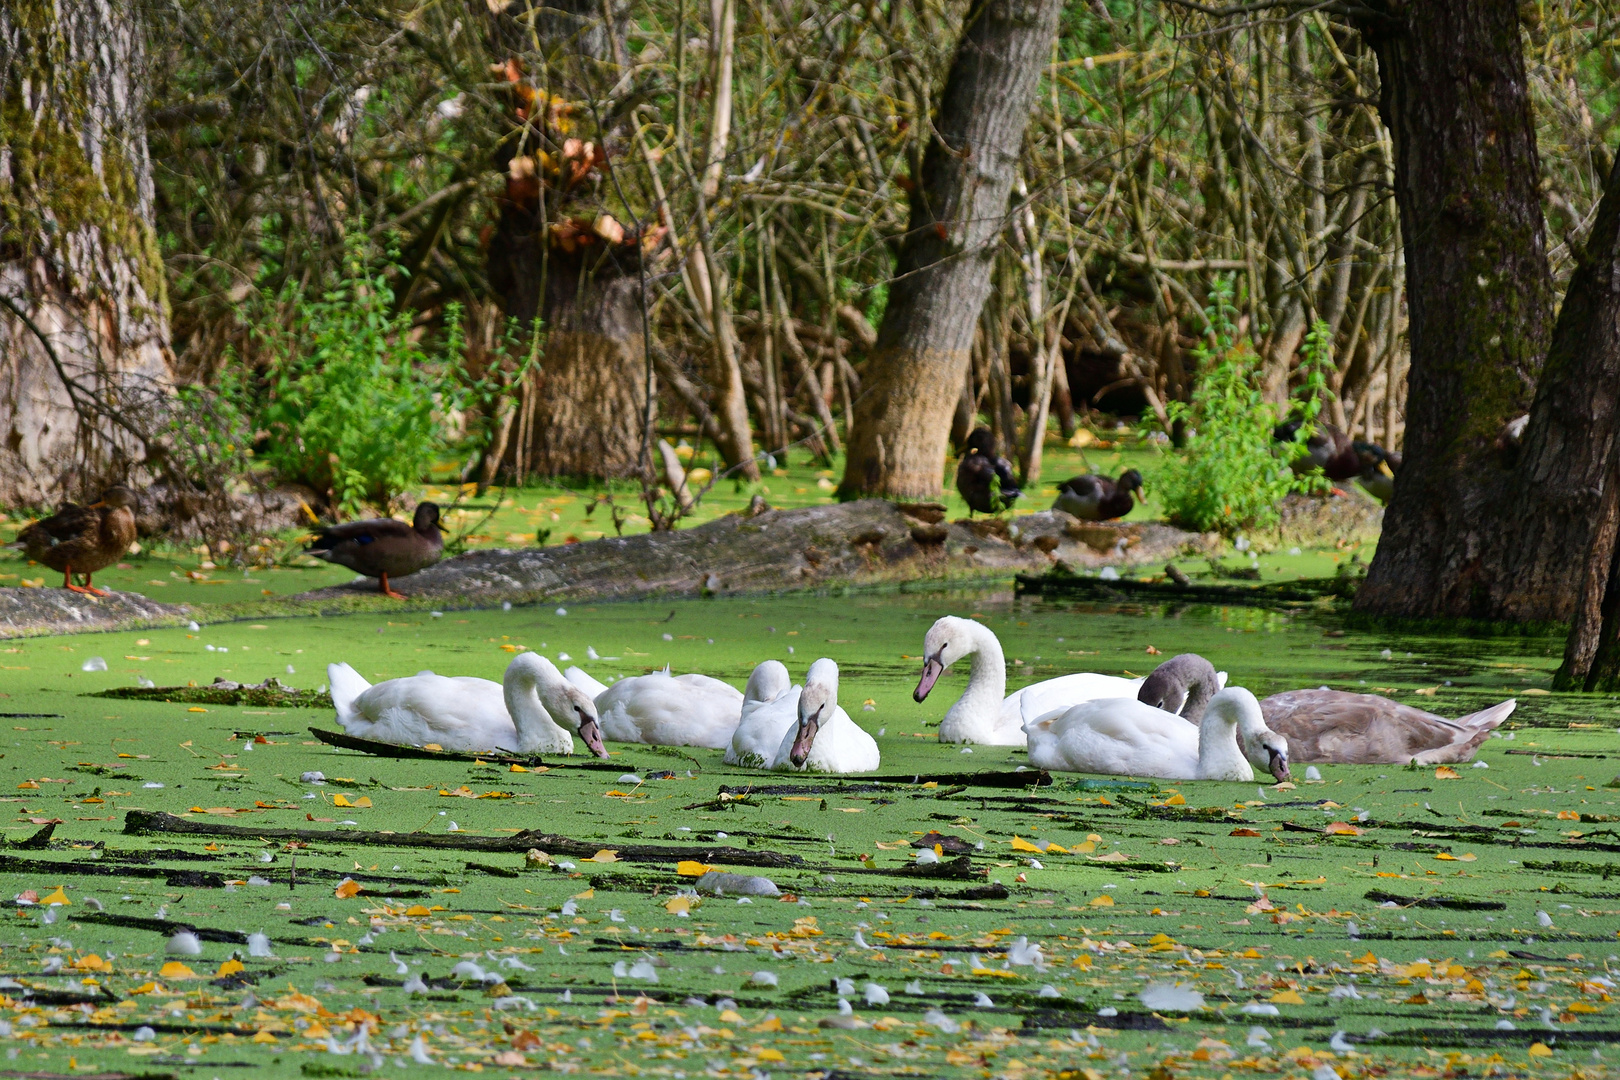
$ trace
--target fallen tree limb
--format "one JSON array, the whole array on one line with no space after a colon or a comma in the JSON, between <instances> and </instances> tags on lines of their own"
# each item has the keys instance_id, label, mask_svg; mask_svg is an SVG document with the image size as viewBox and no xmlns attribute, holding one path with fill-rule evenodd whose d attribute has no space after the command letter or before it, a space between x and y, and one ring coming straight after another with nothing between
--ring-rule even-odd
<instances>
[{"instance_id":1,"label":"fallen tree limb","mask_svg":"<svg viewBox=\"0 0 1620 1080\"><path fill-rule=\"evenodd\" d=\"M127 810L124 832L129 835L190 835L302 841L308 843L331 843L342 847L369 846L464 851L523 853L533 847L550 854L589 859L605 847L604 843L581 841L558 835L528 830L504 837L471 836L463 833L451 834L400 833L390 831L254 828L195 821L162 812ZM674 846L632 844L612 848L620 861L673 863L689 860L744 866L795 868L805 865L801 856L717 846Z\"/></svg>"}]
</instances>

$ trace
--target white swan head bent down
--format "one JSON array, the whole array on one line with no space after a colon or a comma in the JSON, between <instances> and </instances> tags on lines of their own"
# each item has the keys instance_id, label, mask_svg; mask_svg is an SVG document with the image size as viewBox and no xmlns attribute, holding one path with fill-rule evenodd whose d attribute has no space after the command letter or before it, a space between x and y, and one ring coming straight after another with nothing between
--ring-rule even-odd
<instances>
[{"instance_id":1,"label":"white swan head bent down","mask_svg":"<svg viewBox=\"0 0 1620 1080\"><path fill-rule=\"evenodd\" d=\"M586 693L568 681L549 659L534 652L523 652L512 660L503 679L503 691L508 710L517 729L521 748L532 742L525 730L535 713L530 702L536 700L557 724L576 733L594 755L604 759L609 756L604 747L598 714L594 703Z\"/></svg>"},{"instance_id":2,"label":"white swan head bent down","mask_svg":"<svg viewBox=\"0 0 1620 1080\"><path fill-rule=\"evenodd\" d=\"M802 768L809 756L821 724L831 718L832 712L837 707L838 671L836 663L827 657L813 663L807 675L798 704L798 722L797 731L788 757L795 768Z\"/></svg>"},{"instance_id":3,"label":"white swan head bent down","mask_svg":"<svg viewBox=\"0 0 1620 1080\"><path fill-rule=\"evenodd\" d=\"M1200 727L1200 756L1202 764L1206 744L1212 744L1222 757L1235 749L1237 757L1247 767L1259 753L1252 755L1246 752L1250 746L1265 754L1267 769L1279 783L1290 779L1290 772L1287 741L1285 737L1267 727L1260 705L1252 692L1243 687L1228 687L1211 697L1204 722Z\"/></svg>"}]
</instances>

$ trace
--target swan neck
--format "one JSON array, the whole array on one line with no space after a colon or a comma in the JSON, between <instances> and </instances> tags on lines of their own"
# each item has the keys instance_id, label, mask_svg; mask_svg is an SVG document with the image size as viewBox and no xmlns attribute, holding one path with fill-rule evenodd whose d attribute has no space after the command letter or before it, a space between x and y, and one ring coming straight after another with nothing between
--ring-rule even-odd
<instances>
[{"instance_id":1,"label":"swan neck","mask_svg":"<svg viewBox=\"0 0 1620 1080\"><path fill-rule=\"evenodd\" d=\"M1189 687L1188 694L1181 713L1183 718L1193 723L1201 725L1209 703L1216 691L1215 680L1211 677L1206 679L1201 677Z\"/></svg>"},{"instance_id":2,"label":"swan neck","mask_svg":"<svg viewBox=\"0 0 1620 1080\"><path fill-rule=\"evenodd\" d=\"M1206 711L1199 725L1199 778L1223 778L1235 772L1244 773L1252 780L1252 771L1238 744L1237 725L1224 711Z\"/></svg>"},{"instance_id":3,"label":"swan neck","mask_svg":"<svg viewBox=\"0 0 1620 1080\"><path fill-rule=\"evenodd\" d=\"M538 680L528 673L516 673L503 681L503 696L517 734L519 752L529 753L538 749L547 726L555 726L555 722L540 699L538 691Z\"/></svg>"},{"instance_id":4,"label":"swan neck","mask_svg":"<svg viewBox=\"0 0 1620 1080\"><path fill-rule=\"evenodd\" d=\"M993 632L981 627L974 632L974 650L971 654L968 682L957 704L957 708L967 707L976 715L986 715L993 721L998 715L1005 697L1006 681L1006 664L1003 650Z\"/></svg>"}]
</instances>

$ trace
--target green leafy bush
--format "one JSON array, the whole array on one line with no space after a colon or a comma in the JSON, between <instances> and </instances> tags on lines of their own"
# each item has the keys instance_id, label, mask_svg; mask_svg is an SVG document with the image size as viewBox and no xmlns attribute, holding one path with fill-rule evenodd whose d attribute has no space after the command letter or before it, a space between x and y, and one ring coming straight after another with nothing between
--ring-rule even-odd
<instances>
[{"instance_id":1,"label":"green leafy bush","mask_svg":"<svg viewBox=\"0 0 1620 1080\"><path fill-rule=\"evenodd\" d=\"M1154 479L1169 522L1188 529L1233 537L1244 531L1276 524L1278 517L1277 504L1288 492L1308 486L1311 482L1294 476L1273 451L1273 430L1278 418L1273 407L1263 399L1259 384L1260 360L1247 342L1237 341L1232 279L1225 277L1214 282L1206 315L1210 330L1194 354L1201 375L1190 403L1173 402L1166 408L1171 422L1184 421L1188 433L1184 450L1170 455ZM1321 396L1313 395L1305 407L1319 409ZM1313 363L1311 370L1320 376L1320 366Z\"/></svg>"},{"instance_id":2,"label":"green leafy bush","mask_svg":"<svg viewBox=\"0 0 1620 1080\"><path fill-rule=\"evenodd\" d=\"M462 342L459 310L451 305L438 355L429 354L413 339L411 313L394 311L394 294L384 273L351 253L348 278L317 299L297 294L286 298L293 313L290 326L262 334L270 360L261 424L269 432L269 445L260 456L284 477L314 486L346 513L356 513L366 504L388 510L402 491L420 482L448 447L442 417L460 406L465 392L458 379Z\"/></svg>"}]
</instances>

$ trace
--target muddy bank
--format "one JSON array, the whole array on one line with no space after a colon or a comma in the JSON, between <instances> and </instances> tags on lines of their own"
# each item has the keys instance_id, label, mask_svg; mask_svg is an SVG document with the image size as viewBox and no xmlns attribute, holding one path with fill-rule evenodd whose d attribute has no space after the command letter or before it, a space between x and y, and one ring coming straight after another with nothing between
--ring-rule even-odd
<instances>
[{"instance_id":1,"label":"muddy bank","mask_svg":"<svg viewBox=\"0 0 1620 1080\"><path fill-rule=\"evenodd\" d=\"M454 558L397 583L411 598L448 607L479 607L501 602L577 601L775 592L855 585L956 580L1044 571L1062 561L1075 570L1159 564L1186 551L1210 549L1213 540L1159 523L1086 523L1054 510L1006 520L946 521L938 504L895 504L874 499L845 504L729 516L691 529L538 549L477 551ZM300 594L300 599L319 602L374 593L374 582L358 582Z\"/></svg>"},{"instance_id":2,"label":"muddy bank","mask_svg":"<svg viewBox=\"0 0 1620 1080\"><path fill-rule=\"evenodd\" d=\"M110 592L106 597L94 597L55 587L0 587L0 639L44 634L96 632L155 626L184 624L193 617L189 607L159 603L132 593Z\"/></svg>"}]
</instances>

